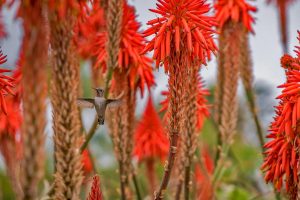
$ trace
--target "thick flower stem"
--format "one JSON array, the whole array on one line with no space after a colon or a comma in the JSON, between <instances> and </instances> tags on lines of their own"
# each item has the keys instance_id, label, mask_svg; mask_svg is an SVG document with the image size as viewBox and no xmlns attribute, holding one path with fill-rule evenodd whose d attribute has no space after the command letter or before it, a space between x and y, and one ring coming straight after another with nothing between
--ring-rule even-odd
<instances>
[{"instance_id":1,"label":"thick flower stem","mask_svg":"<svg viewBox=\"0 0 300 200\"><path fill-rule=\"evenodd\" d=\"M168 114L170 115L168 127L169 132L170 144L168 158L165 164L163 178L158 192L154 192L155 200L159 199L163 199L169 182L174 164L177 151L179 136L179 132L182 131L182 126L184 122L184 106L183 102L185 86L184 78L186 61L186 56L187 56L184 52L178 53L174 52L173 58L170 62L169 75L169 82L168 80L169 88L169 105Z\"/></svg>"},{"instance_id":2,"label":"thick flower stem","mask_svg":"<svg viewBox=\"0 0 300 200\"><path fill-rule=\"evenodd\" d=\"M154 192L155 188L155 177L154 160L152 159L148 159L146 162L146 166L147 176L149 184L150 191L153 192Z\"/></svg>"},{"instance_id":3,"label":"thick flower stem","mask_svg":"<svg viewBox=\"0 0 300 200\"><path fill-rule=\"evenodd\" d=\"M216 86L222 88L222 92L219 97L222 103L216 112L220 112L219 116L217 120L219 126L218 135L220 146L218 147L217 154L215 162L216 168L221 170L215 170L215 180L218 180L219 176L222 175L223 163L223 159L227 156L228 150L231 144L236 130L237 120L237 112L238 108L237 95L237 91L239 72L240 64L239 47L241 36L241 30L243 30L243 24L229 22L225 24L221 32L220 41L220 47L224 46L226 48L220 48L219 59L219 72L222 71L224 72L223 79L223 84L220 86ZM230 44L230 47L227 45Z\"/></svg>"},{"instance_id":4,"label":"thick flower stem","mask_svg":"<svg viewBox=\"0 0 300 200\"><path fill-rule=\"evenodd\" d=\"M51 195L53 199L59 199L63 200L72 199L79 199L80 187L83 179L82 172L81 155L79 149L82 141L80 131L79 113L76 101L78 96L79 63L76 59L74 44L72 40L73 36L72 31L74 22L74 18L71 16L64 20L59 18L57 12L49 12L51 32L51 43L53 59L52 76L52 91L53 119L55 158L56 159L53 191Z\"/></svg>"},{"instance_id":5,"label":"thick flower stem","mask_svg":"<svg viewBox=\"0 0 300 200\"><path fill-rule=\"evenodd\" d=\"M182 180L179 180L179 183L177 184L175 196L175 200L180 200L182 190L183 182Z\"/></svg>"},{"instance_id":6,"label":"thick flower stem","mask_svg":"<svg viewBox=\"0 0 300 200\"><path fill-rule=\"evenodd\" d=\"M198 83L199 85L198 74L198 66L195 65L188 68L186 73L187 77L188 77L186 83L187 82L186 90L187 90L185 97L186 110L185 111L186 115L185 120L186 134L187 134L184 140L183 140L185 144L184 145L185 154L184 156L186 160L184 178L184 196L186 200L188 200L190 195L190 189L191 183L190 185L191 170L193 166L193 157L195 152L198 145L197 143L197 139L198 133L196 133L197 107Z\"/></svg>"},{"instance_id":7,"label":"thick flower stem","mask_svg":"<svg viewBox=\"0 0 300 200\"><path fill-rule=\"evenodd\" d=\"M44 132L46 121L46 108L45 104L46 94L46 70L47 60L48 38L47 40L48 31L45 25L46 21L44 14L44 10L43 3L35 1L28 5L22 4L22 14L24 18L25 37L23 46L24 58L24 64L22 67L22 84L23 90L22 94L23 112L24 117L22 130L23 154L21 173L22 188L24 193L23 199L38 199L38 186L40 181L44 174L44 146L45 136Z\"/></svg>"},{"instance_id":8,"label":"thick flower stem","mask_svg":"<svg viewBox=\"0 0 300 200\"><path fill-rule=\"evenodd\" d=\"M107 61L107 68L108 70L105 85L106 88L109 88L109 83L112 78L114 71L118 66L118 58L120 46L123 9L123 0L108 0L107 23L108 40L106 48L108 56ZM123 108L118 108L113 114L110 125L111 134L114 145L115 153L119 163L120 182L121 194L121 199L126 199L126 187L128 184L128 178L125 173L124 158L124 152L122 148L124 143L124 138L122 138L123 132L126 131L126 125L122 119L126 117L126 113L122 112ZM122 88L119 84L126 83L118 79L116 80L119 82L115 92L117 93L122 92ZM105 96L108 96L109 89L106 89Z\"/></svg>"},{"instance_id":9,"label":"thick flower stem","mask_svg":"<svg viewBox=\"0 0 300 200\"><path fill-rule=\"evenodd\" d=\"M168 156L168 160L166 161L164 174L162 182L160 187L157 193L155 193L155 200L158 200L163 199L164 195L166 191L167 186L170 179L171 174L174 163L177 150L178 136L178 132L172 132L172 134L170 136L171 138L169 155Z\"/></svg>"},{"instance_id":10,"label":"thick flower stem","mask_svg":"<svg viewBox=\"0 0 300 200\"><path fill-rule=\"evenodd\" d=\"M185 173L184 188L184 199L187 200L189 199L189 195L190 191L189 192L190 188L190 177L191 167L189 166L188 165L185 169Z\"/></svg>"},{"instance_id":11,"label":"thick flower stem","mask_svg":"<svg viewBox=\"0 0 300 200\"><path fill-rule=\"evenodd\" d=\"M155 200L163 199L169 182L175 159L177 151L178 142L179 136L179 132L181 128L183 118L182 114L182 110L183 103L182 105L183 85L182 72L184 69L183 63L182 63L184 55L177 55L173 57L176 58L171 62L175 64L170 65L169 83L170 101L169 112L170 116L169 123L169 127L170 146L169 151L168 158L165 164L163 178L159 189L157 193L155 191Z\"/></svg>"},{"instance_id":12,"label":"thick flower stem","mask_svg":"<svg viewBox=\"0 0 300 200\"><path fill-rule=\"evenodd\" d=\"M108 88L109 88L109 84L112 78L113 73L114 71L118 66L118 58L120 45L121 35L122 18L123 14L123 0L112 0L108 1L107 22L108 41L106 47L108 56L107 61L107 68L108 70L105 84L105 88ZM105 95L107 98L109 90L107 89L105 92Z\"/></svg>"},{"instance_id":13,"label":"thick flower stem","mask_svg":"<svg viewBox=\"0 0 300 200\"><path fill-rule=\"evenodd\" d=\"M124 171L124 167L122 162L119 162L119 168L120 178L119 176L120 180L121 195L121 199L124 200L126 200L126 192L125 188L126 190L125 186L127 181L126 180L124 176L123 177Z\"/></svg>"}]
</instances>

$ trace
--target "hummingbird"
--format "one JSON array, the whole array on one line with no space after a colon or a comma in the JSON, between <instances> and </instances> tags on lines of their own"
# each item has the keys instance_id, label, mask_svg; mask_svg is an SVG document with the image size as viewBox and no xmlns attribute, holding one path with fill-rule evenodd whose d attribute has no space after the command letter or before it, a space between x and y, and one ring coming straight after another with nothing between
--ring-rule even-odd
<instances>
[{"instance_id":1,"label":"hummingbird","mask_svg":"<svg viewBox=\"0 0 300 200\"><path fill-rule=\"evenodd\" d=\"M118 106L120 105L122 101L121 99L123 95L123 93L120 94L117 98L113 99L106 99L104 96L104 89L100 88L93 88L96 92L96 96L93 98L78 98L77 101L77 105L81 107L90 108L95 108L98 118L98 123L101 125L103 125L105 120L105 113L107 106L113 107Z\"/></svg>"}]
</instances>

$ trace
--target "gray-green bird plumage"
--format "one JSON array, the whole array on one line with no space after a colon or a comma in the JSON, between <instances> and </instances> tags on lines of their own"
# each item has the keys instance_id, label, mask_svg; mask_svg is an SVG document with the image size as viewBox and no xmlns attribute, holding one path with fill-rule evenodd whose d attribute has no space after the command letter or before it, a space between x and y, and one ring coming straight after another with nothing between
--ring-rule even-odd
<instances>
[{"instance_id":1,"label":"gray-green bird plumage","mask_svg":"<svg viewBox=\"0 0 300 200\"><path fill-rule=\"evenodd\" d=\"M123 95L123 93L118 96L117 98L113 99L106 99L104 96L104 90L101 88L94 88L96 91L96 96L93 98L79 98L77 99L77 103L80 107L91 108L95 108L98 118L98 123L101 125L103 125L105 120L105 113L107 106L119 106L122 101L121 99Z\"/></svg>"}]
</instances>

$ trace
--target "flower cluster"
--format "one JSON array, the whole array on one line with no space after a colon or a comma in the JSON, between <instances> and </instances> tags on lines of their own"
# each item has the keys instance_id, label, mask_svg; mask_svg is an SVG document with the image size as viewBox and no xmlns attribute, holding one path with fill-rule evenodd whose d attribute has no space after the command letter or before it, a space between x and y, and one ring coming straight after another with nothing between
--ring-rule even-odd
<instances>
[{"instance_id":1,"label":"flower cluster","mask_svg":"<svg viewBox=\"0 0 300 200\"><path fill-rule=\"evenodd\" d=\"M98 34L102 34L105 30L106 26L106 23L104 17L104 11L101 6L100 8L100 3L98 3L94 2L90 8L86 6L82 8L79 17L79 23L78 21L76 28L75 26L76 32L76 38L75 38L77 45L79 48L79 52L82 57L86 59L89 58L93 58L93 57L98 61L102 61L101 54L99 54L99 49L97 43L98 39L102 40L102 38L100 39ZM95 67L96 67L100 64L98 63L94 63Z\"/></svg>"},{"instance_id":2,"label":"flower cluster","mask_svg":"<svg viewBox=\"0 0 300 200\"><path fill-rule=\"evenodd\" d=\"M0 112L0 141L1 145L0 146L3 145L2 152L7 147L3 144L9 140L15 144L16 151L17 153L16 158L20 158L22 149L21 132L20 132L22 124L23 116L22 118L21 105L21 86L20 86L22 75L21 77L20 67L16 67L18 68L13 72L11 79L13 79L14 87L14 96L6 96L5 99L5 104L6 112Z\"/></svg>"},{"instance_id":3,"label":"flower cluster","mask_svg":"<svg viewBox=\"0 0 300 200\"><path fill-rule=\"evenodd\" d=\"M262 168L266 173L265 178L265 182L272 182L279 191L282 186L284 178L285 177L286 190L291 194L294 186L297 186L299 182L298 176L300 156L298 151L300 144L298 125L300 117L300 60L299 47L296 48L297 57L294 58L288 55L284 55L281 60L281 65L286 71L286 82L278 87L283 89L282 94L277 97L280 101L278 106L276 108L276 114L270 128L270 133L267 137L271 139L270 141L265 144L266 151L265 152L265 159ZM298 39L300 44L300 31Z\"/></svg>"},{"instance_id":4,"label":"flower cluster","mask_svg":"<svg viewBox=\"0 0 300 200\"><path fill-rule=\"evenodd\" d=\"M133 90L138 86L143 94L145 84L149 87L154 84L154 78L152 72L152 68L151 66L152 60L148 57L139 53L144 49L145 45L145 40L139 32L140 24L136 20L134 8L125 3L124 2L123 12L121 37L119 55L118 54L119 64L119 68L122 70L127 70L130 82L130 85ZM80 50L82 54L86 55L87 53L91 55L96 58L94 65L96 67L101 67L105 72L106 68L107 52L106 53L107 33L105 27L105 23L102 8L97 5L96 4L88 17L89 24L82 24L80 27L81 32L84 33L84 37L83 41L80 46Z\"/></svg>"},{"instance_id":5,"label":"flower cluster","mask_svg":"<svg viewBox=\"0 0 300 200\"><path fill-rule=\"evenodd\" d=\"M220 27L221 27L227 22L231 20L235 22L242 22L247 29L252 32L253 32L252 23L256 20L251 16L250 12L256 12L257 8L247 3L246 0L217 0L216 5L215 3L216 14L216 18L218 22Z\"/></svg>"},{"instance_id":6,"label":"flower cluster","mask_svg":"<svg viewBox=\"0 0 300 200\"><path fill-rule=\"evenodd\" d=\"M212 36L214 32L213 27L216 23L214 18L206 15L210 11L209 5L205 3L205 0L161 0L157 5L157 9L151 9L149 10L161 16L146 23L151 26L144 32L144 36L156 35L147 45L143 52L143 53L154 50L153 59L156 59L156 67L159 67L160 63L163 63L167 72L172 52L178 55L182 52L188 51L188 55L187 62L193 62L197 60L202 64L206 64L207 57L209 60L211 52L215 53L217 49Z\"/></svg>"},{"instance_id":7,"label":"flower cluster","mask_svg":"<svg viewBox=\"0 0 300 200\"><path fill-rule=\"evenodd\" d=\"M4 69L0 69L0 103L1 111L7 114L7 110L8 110L4 97L9 94L12 94L13 96L14 92L12 90L12 89L14 86L14 80L13 78L6 75L3 73L11 72L11 70ZM6 56L3 55L2 51L0 51L0 64L2 64L6 62L7 61Z\"/></svg>"},{"instance_id":8,"label":"flower cluster","mask_svg":"<svg viewBox=\"0 0 300 200\"><path fill-rule=\"evenodd\" d=\"M166 156L168 151L169 143L168 139L159 117L153 105L151 96L148 101L147 106L141 120L137 126L134 139L135 140L134 155L137 157L138 161L149 159L160 158L162 161Z\"/></svg>"}]
</instances>

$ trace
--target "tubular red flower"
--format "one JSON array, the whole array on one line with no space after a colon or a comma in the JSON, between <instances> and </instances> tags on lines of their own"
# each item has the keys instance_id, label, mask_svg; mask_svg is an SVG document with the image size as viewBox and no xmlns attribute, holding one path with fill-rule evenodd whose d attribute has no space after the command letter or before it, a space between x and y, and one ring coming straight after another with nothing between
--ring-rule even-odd
<instances>
[{"instance_id":1,"label":"tubular red flower","mask_svg":"<svg viewBox=\"0 0 300 200\"><path fill-rule=\"evenodd\" d=\"M247 29L252 32L253 32L252 24L256 20L251 16L250 12L256 12L257 8L247 3L246 0L218 0L215 5L216 13L216 18L218 22L220 27L222 27L227 21L242 22Z\"/></svg>"},{"instance_id":2,"label":"tubular red flower","mask_svg":"<svg viewBox=\"0 0 300 200\"><path fill-rule=\"evenodd\" d=\"M204 148L202 150L202 159L203 167L201 167L198 165L195 166L195 177L197 185L197 198L198 200L207 199L212 199L213 193L212 183L210 177L213 173L214 169L214 165L213 160L208 152L208 149Z\"/></svg>"},{"instance_id":3,"label":"tubular red flower","mask_svg":"<svg viewBox=\"0 0 300 200\"><path fill-rule=\"evenodd\" d=\"M86 199L89 200L100 200L104 199L102 197L102 193L100 187L100 179L98 175L97 175L93 177L93 181L92 185L89 195L90 196Z\"/></svg>"},{"instance_id":4,"label":"tubular red flower","mask_svg":"<svg viewBox=\"0 0 300 200\"><path fill-rule=\"evenodd\" d=\"M88 150L84 150L82 153L82 162L85 175L86 174L88 174L93 171L93 167L92 162L90 157L89 152Z\"/></svg>"},{"instance_id":5,"label":"tubular red flower","mask_svg":"<svg viewBox=\"0 0 300 200\"><path fill-rule=\"evenodd\" d=\"M148 101L147 106L141 120L137 126L135 133L134 139L135 141L134 154L137 158L139 162L148 159L153 159L158 158L162 160L165 158L168 152L169 142L166 134L159 117L153 105L151 96Z\"/></svg>"},{"instance_id":6,"label":"tubular red flower","mask_svg":"<svg viewBox=\"0 0 300 200\"><path fill-rule=\"evenodd\" d=\"M204 84L199 74L198 75L198 86L197 105L197 122L196 126L198 130L201 130L203 126L203 124L205 120L209 115L209 105L207 104L208 102L206 98L209 94L209 90L205 88L204 89ZM164 112L167 111L169 104L169 93L168 91L164 91L163 90L162 95L166 97L160 104L162 105L160 112ZM168 115L167 112L164 116L163 120L165 123L168 118Z\"/></svg>"},{"instance_id":7,"label":"tubular red flower","mask_svg":"<svg viewBox=\"0 0 300 200\"><path fill-rule=\"evenodd\" d=\"M156 59L156 67L159 67L159 63L163 63L167 72L170 57L171 49L175 49L177 53L184 50L183 47L186 48L189 53L188 63L197 60L202 64L206 64L206 60L209 60L211 52L216 53L217 48L213 40L212 35L214 33L213 26L216 25L214 17L210 17L206 15L210 11L209 5L205 3L205 0L160 0L157 5L157 9L149 9L160 16L158 18L148 21L148 23L151 27L144 31L144 37L148 36L155 35L145 48L143 53L154 50L153 59Z\"/></svg>"},{"instance_id":8,"label":"tubular red flower","mask_svg":"<svg viewBox=\"0 0 300 200\"><path fill-rule=\"evenodd\" d=\"M20 93L22 91L16 88L20 88L20 82L21 76L19 72L19 68L17 68L14 72L12 76L13 77L15 81L14 82L16 85L15 95L13 96L9 96L5 97L6 109L7 107L6 115L4 112L0 112L0 141L5 138L11 138L13 142L17 144L16 148L19 153L21 152L21 147L22 145L20 139L20 132L22 121L22 116L20 104L21 104Z\"/></svg>"},{"instance_id":9,"label":"tubular red flower","mask_svg":"<svg viewBox=\"0 0 300 200\"><path fill-rule=\"evenodd\" d=\"M5 114L7 114L7 108L6 104L5 99L4 97L9 94L14 95L14 93L12 90L12 89L14 86L14 78L11 77L4 74L4 73L11 72L11 70L3 69L0 68L0 109L1 107L0 111L1 111ZM2 64L6 62L7 61L6 56L3 55L2 51L0 51L0 64Z\"/></svg>"},{"instance_id":10,"label":"tubular red flower","mask_svg":"<svg viewBox=\"0 0 300 200\"><path fill-rule=\"evenodd\" d=\"M6 106L7 110L6 114L2 113L0 113L0 137L4 134L8 134L14 137L15 135L20 129L22 121L22 118L20 108L20 103L17 101L12 97L6 99Z\"/></svg>"},{"instance_id":11,"label":"tubular red flower","mask_svg":"<svg viewBox=\"0 0 300 200\"><path fill-rule=\"evenodd\" d=\"M281 63L283 68L286 69L286 75L287 79L286 82L278 87L283 89L281 94L276 98L280 99L279 105L276 108L276 115L270 127L270 134L266 137L272 139L263 146L266 148L264 162L261 168L266 173L265 178L265 182L273 182L274 186L279 190L281 189L284 179L285 181L286 188L290 196L294 198L297 194L297 190L295 190L299 182L298 176L300 156L298 150L300 145L300 141L298 135L298 122L300 118L300 67L298 67L300 63L300 56L298 53L296 58L287 55L283 56ZM300 49L297 46L296 49Z\"/></svg>"},{"instance_id":12,"label":"tubular red flower","mask_svg":"<svg viewBox=\"0 0 300 200\"><path fill-rule=\"evenodd\" d=\"M89 58L95 57L96 58L99 53L99 49L97 43L98 37L101 32L105 31L106 22L105 22L103 9L100 7L100 3L98 2L94 2L96 3L93 3L91 8L88 8L88 6L83 7L81 10L78 22L76 27L75 28L76 34L77 32L75 40L79 48L79 50L78 50L82 57L86 59Z\"/></svg>"}]
</instances>

